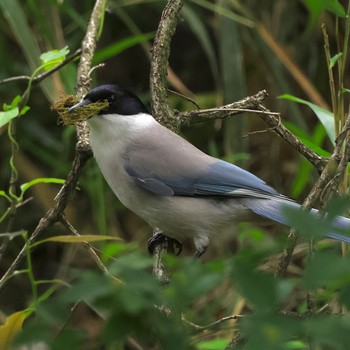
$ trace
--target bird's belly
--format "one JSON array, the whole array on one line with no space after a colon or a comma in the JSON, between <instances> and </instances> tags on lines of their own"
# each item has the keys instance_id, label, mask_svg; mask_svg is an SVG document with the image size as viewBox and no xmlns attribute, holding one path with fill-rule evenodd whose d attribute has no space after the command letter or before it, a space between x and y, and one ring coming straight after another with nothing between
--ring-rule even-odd
<instances>
[{"instance_id":1,"label":"bird's belly","mask_svg":"<svg viewBox=\"0 0 350 350\"><path fill-rule=\"evenodd\" d=\"M219 232L235 222L237 218L244 216L247 209L238 203L236 200L228 198L223 200L218 200L202 197L168 196L162 196L156 195L143 189L135 183L133 179L127 174L122 166L116 164L111 168L105 166L105 162L99 166L107 182L120 201L127 207L143 219L153 228L157 227L170 236L179 237L193 237L201 235L209 235Z\"/></svg>"},{"instance_id":2,"label":"bird's belly","mask_svg":"<svg viewBox=\"0 0 350 350\"><path fill-rule=\"evenodd\" d=\"M235 222L237 218L247 211L244 207L235 204L232 200L222 201L217 201L209 199L188 197L170 196L158 196L150 195L152 198L147 201L149 205L141 208L132 206L128 207L145 220L152 228L157 227L169 235L180 238L214 234L220 232Z\"/></svg>"}]
</instances>

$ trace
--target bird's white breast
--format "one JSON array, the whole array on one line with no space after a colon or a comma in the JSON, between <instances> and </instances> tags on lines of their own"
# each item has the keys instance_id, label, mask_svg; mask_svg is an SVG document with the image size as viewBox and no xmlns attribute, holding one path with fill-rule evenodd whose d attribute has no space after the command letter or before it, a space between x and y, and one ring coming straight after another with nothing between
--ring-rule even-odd
<instances>
[{"instance_id":1,"label":"bird's white breast","mask_svg":"<svg viewBox=\"0 0 350 350\"><path fill-rule=\"evenodd\" d=\"M134 210L132 202L136 200L130 196L130 187L136 186L133 180L127 174L124 168L124 160L123 158L125 151L129 144L149 127L157 123L152 116L143 113L127 116L123 115L107 115L92 117L88 122L90 129L90 143L95 158L101 171L110 187L124 205Z\"/></svg>"}]
</instances>

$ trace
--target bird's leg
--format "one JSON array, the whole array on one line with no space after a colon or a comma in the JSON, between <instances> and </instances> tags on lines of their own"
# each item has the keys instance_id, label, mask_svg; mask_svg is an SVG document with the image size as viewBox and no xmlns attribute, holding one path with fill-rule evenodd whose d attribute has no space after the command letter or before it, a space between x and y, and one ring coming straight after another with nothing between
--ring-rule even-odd
<instances>
[{"instance_id":1,"label":"bird's leg","mask_svg":"<svg viewBox=\"0 0 350 350\"><path fill-rule=\"evenodd\" d=\"M206 251L208 247L209 246L204 246L206 247L201 247L201 249L196 249L194 256L193 255L193 260L199 259Z\"/></svg>"},{"instance_id":2,"label":"bird's leg","mask_svg":"<svg viewBox=\"0 0 350 350\"><path fill-rule=\"evenodd\" d=\"M204 235L196 235L193 240L196 248L196 251L192 260L195 260L201 257L206 251L209 245L209 240L208 236Z\"/></svg>"},{"instance_id":3,"label":"bird's leg","mask_svg":"<svg viewBox=\"0 0 350 350\"><path fill-rule=\"evenodd\" d=\"M167 252L173 254L177 256L182 252L182 242L172 237L170 237L166 235L161 231L159 231L153 236L148 240L148 250L151 255L155 254L154 253L155 247L161 244L166 244L166 246Z\"/></svg>"}]
</instances>

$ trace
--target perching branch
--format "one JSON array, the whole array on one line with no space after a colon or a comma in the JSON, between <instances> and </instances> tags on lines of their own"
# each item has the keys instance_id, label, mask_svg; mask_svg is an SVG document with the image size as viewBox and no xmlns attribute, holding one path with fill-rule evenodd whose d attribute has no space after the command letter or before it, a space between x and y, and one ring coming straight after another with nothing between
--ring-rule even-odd
<instances>
[{"instance_id":1,"label":"perching branch","mask_svg":"<svg viewBox=\"0 0 350 350\"><path fill-rule=\"evenodd\" d=\"M194 110L192 111L179 113L179 117L182 126L186 126L190 124L215 119L226 119L245 112L255 113L267 123L271 128L275 132L292 146L311 163L320 172L323 170L327 162L327 159L321 157L305 145L291 132L282 124L278 113L272 112L262 105L263 100L268 96L267 91L263 90L252 96L249 96L239 101L216 108L201 110Z\"/></svg>"},{"instance_id":2,"label":"perching branch","mask_svg":"<svg viewBox=\"0 0 350 350\"><path fill-rule=\"evenodd\" d=\"M161 19L156 33L152 50L152 55L150 75L150 87L152 103L152 112L154 117L162 124L174 131L179 131L179 121L174 114L167 101L167 91L166 80L168 65L168 60L170 53L170 45L171 39L175 32L179 17L183 4L183 0L169 0L162 13Z\"/></svg>"},{"instance_id":3,"label":"perching branch","mask_svg":"<svg viewBox=\"0 0 350 350\"><path fill-rule=\"evenodd\" d=\"M340 183L345 173L350 156L350 115L348 118L344 126L342 131L336 141L336 146L332 155L328 160L319 178L314 185L312 189L302 205L302 209L310 210L316 201L320 199L325 203L336 194ZM298 238L298 234L292 229L288 238L288 245L282 254L276 271L276 276L284 276L290 263ZM346 143L343 150L344 141Z\"/></svg>"},{"instance_id":4,"label":"perching branch","mask_svg":"<svg viewBox=\"0 0 350 350\"><path fill-rule=\"evenodd\" d=\"M83 169L86 163L91 156L91 152L87 136L87 127L81 124L77 129L78 141L76 147L75 155L71 169L67 176L65 183L60 190L56 198L54 206L44 215L31 235L27 244L33 244L39 235L56 222L60 221L66 207L74 192ZM77 88L79 96L81 96L88 91L90 82L89 73L91 69L93 55L96 43L98 30L101 22L105 1L103 0L96 0L91 16L85 37L82 43L82 55L78 70L78 79ZM5 283L10 275L14 272L25 255L26 246L23 246L21 250L15 259L0 280L0 290Z\"/></svg>"},{"instance_id":5,"label":"perching branch","mask_svg":"<svg viewBox=\"0 0 350 350\"><path fill-rule=\"evenodd\" d=\"M150 75L150 86L152 105L152 112L154 117L161 123L173 131L178 132L180 123L170 107L167 100L167 93L166 78L168 67L168 60L170 53L170 44L172 36L175 32L178 21L179 15L183 5L183 0L169 0L162 13L161 19L156 33L152 50L152 55ZM154 261L153 272L157 278L165 283L169 282L166 275L165 268L162 262L162 255L166 248L164 245L159 245L154 252ZM153 233L154 236L160 231L156 228Z\"/></svg>"}]
</instances>

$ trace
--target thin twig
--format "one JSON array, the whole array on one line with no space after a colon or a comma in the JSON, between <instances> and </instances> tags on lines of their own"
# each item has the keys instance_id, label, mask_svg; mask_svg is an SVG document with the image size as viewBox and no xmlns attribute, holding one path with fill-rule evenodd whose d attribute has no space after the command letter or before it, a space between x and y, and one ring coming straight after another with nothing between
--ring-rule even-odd
<instances>
[{"instance_id":1,"label":"thin twig","mask_svg":"<svg viewBox=\"0 0 350 350\"><path fill-rule=\"evenodd\" d=\"M200 330L200 331L216 327L227 321L232 320L236 320L240 318L244 318L244 315L230 315L232 316L227 316L222 318L207 325L203 326L202 326L195 324L190 321L189 321L182 316L182 321L186 324L190 326L196 330Z\"/></svg>"},{"instance_id":2,"label":"thin twig","mask_svg":"<svg viewBox=\"0 0 350 350\"><path fill-rule=\"evenodd\" d=\"M34 243L38 236L45 230L61 219L61 215L63 214L66 207L74 192L83 169L86 163L91 157L91 151L86 134L77 131L78 137L78 141L76 145L76 151L71 170L68 174L65 182L58 194L54 205L41 219L29 239L28 244ZM96 0L91 16L85 37L82 43L82 53L79 67L78 68L78 89L80 94L84 94L87 90L89 86L89 79L88 74L91 68L93 55L95 49L99 25L101 20L105 2L104 0ZM15 259L0 280L0 290L8 279L9 276L14 272L25 255L25 247L24 245Z\"/></svg>"},{"instance_id":3,"label":"thin twig","mask_svg":"<svg viewBox=\"0 0 350 350\"><path fill-rule=\"evenodd\" d=\"M79 48L74 53L70 55L63 61L59 64L53 68L45 72L34 77L32 81L32 85L35 85L39 83L69 63L76 58L81 54L82 50L83 49ZM17 76L8 78L1 80L0 81L0 85L3 84L15 81L22 80L28 81L32 78L30 76L22 75L21 76Z\"/></svg>"},{"instance_id":4,"label":"thin twig","mask_svg":"<svg viewBox=\"0 0 350 350\"><path fill-rule=\"evenodd\" d=\"M167 92L166 81L168 66L168 60L170 52L170 45L171 39L175 32L179 19L179 15L183 5L183 0L169 0L163 11L154 40L154 44L152 50L152 56L150 74L150 87L152 103L152 115L161 123L174 131L179 131L179 121L169 106L167 99Z\"/></svg>"},{"instance_id":5,"label":"thin twig","mask_svg":"<svg viewBox=\"0 0 350 350\"><path fill-rule=\"evenodd\" d=\"M326 203L336 192L345 172L350 156L350 137L349 133L350 121L350 116L349 116L339 137L338 137L334 151L332 155L328 160L326 166L301 207L307 210L311 209L317 199L323 198ZM278 276L284 276L291 260L298 238L298 234L292 229L287 241L287 247L281 256L275 275ZM344 151L342 153L342 145L346 139ZM337 160L341 157L340 162Z\"/></svg>"},{"instance_id":6,"label":"thin twig","mask_svg":"<svg viewBox=\"0 0 350 350\"><path fill-rule=\"evenodd\" d=\"M167 94L166 79L168 68L168 60L170 52L170 43L177 26L180 12L183 5L183 0L169 0L162 13L161 19L156 33L152 50L152 56L150 74L150 87L152 103L152 111L153 115L158 121L174 131L179 131L180 122L171 109L167 100ZM154 252L154 260L153 273L162 281L168 281L164 266L162 262L162 255L165 250L162 245L156 248ZM154 234L158 233L156 228Z\"/></svg>"},{"instance_id":7,"label":"thin twig","mask_svg":"<svg viewBox=\"0 0 350 350\"><path fill-rule=\"evenodd\" d=\"M84 242L84 245L88 251L93 260L95 261L97 266L105 273L109 274L109 272L105 265L104 265L91 244L87 242ZM62 213L60 216L60 220L65 227L72 233L76 236L79 237L81 236L77 230L74 227L67 219Z\"/></svg>"}]
</instances>

